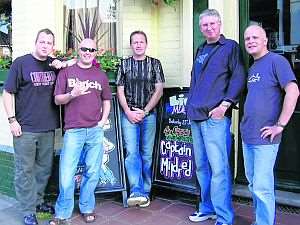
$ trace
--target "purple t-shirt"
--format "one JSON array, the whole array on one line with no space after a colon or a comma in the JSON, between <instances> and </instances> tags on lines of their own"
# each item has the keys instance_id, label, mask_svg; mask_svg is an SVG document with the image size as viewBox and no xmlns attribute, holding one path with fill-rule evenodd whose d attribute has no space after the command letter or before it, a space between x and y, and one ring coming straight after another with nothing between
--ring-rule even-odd
<instances>
[{"instance_id":1,"label":"purple t-shirt","mask_svg":"<svg viewBox=\"0 0 300 225\"><path fill-rule=\"evenodd\" d=\"M22 131L29 132L44 132L53 130L59 127L59 108L55 105L53 96L54 86L55 83L57 70L49 66L50 62L54 60L49 57L46 60L42 61L35 58L30 54L26 54L26 55L16 58L13 63L9 71L7 79L5 83L4 88L6 91L15 95L15 115L22 128Z\"/></svg>"},{"instance_id":2,"label":"purple t-shirt","mask_svg":"<svg viewBox=\"0 0 300 225\"><path fill-rule=\"evenodd\" d=\"M80 82L80 85L89 86L88 90L90 93L85 95L79 96L73 99L68 103L64 107L64 120L65 124L64 128L65 130L73 128L87 128L95 126L101 120L102 116L102 100L111 100L112 94L109 86L109 82L107 77L105 73L101 71L97 67L93 66L90 68L81 68L76 64L60 71L56 83L54 95L58 95L63 94L70 92L73 88L76 82Z\"/></svg>"},{"instance_id":3,"label":"purple t-shirt","mask_svg":"<svg viewBox=\"0 0 300 225\"><path fill-rule=\"evenodd\" d=\"M244 114L240 125L242 138L246 144L255 144L259 145L272 144L276 144L280 143L281 135L276 136L272 143L271 143L269 138L264 139L260 137L261 133L260 129L266 126L273 126L277 122L282 109L284 90L285 86L290 82L297 81L288 61L283 56L270 52L254 62L254 64L249 69L247 85L248 91L244 108Z\"/></svg>"}]
</instances>

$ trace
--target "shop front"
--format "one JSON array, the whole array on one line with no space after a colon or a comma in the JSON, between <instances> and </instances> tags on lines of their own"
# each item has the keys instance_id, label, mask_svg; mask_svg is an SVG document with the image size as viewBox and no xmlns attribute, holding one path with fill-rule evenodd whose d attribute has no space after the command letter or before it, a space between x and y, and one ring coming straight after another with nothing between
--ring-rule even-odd
<instances>
[{"instance_id":1,"label":"shop front","mask_svg":"<svg viewBox=\"0 0 300 225\"><path fill-rule=\"evenodd\" d=\"M255 23L261 25L266 31L268 39L268 47L270 51L277 53L287 58L295 74L298 81L300 80L300 29L299 25L300 17L300 1L294 0L268 0L264 1L254 0L249 0L245 1L240 1L240 9L241 41L242 39L243 31L248 24ZM300 102L298 99L298 103L290 121L283 133L283 137L275 166L275 179L276 189L289 191L292 192L300 192L300 141L299 137L300 125ZM246 179L244 173L241 142L239 142L238 159L237 183L246 184ZM248 57L249 65L251 65L251 61ZM243 114L241 110L239 114Z\"/></svg>"}]
</instances>

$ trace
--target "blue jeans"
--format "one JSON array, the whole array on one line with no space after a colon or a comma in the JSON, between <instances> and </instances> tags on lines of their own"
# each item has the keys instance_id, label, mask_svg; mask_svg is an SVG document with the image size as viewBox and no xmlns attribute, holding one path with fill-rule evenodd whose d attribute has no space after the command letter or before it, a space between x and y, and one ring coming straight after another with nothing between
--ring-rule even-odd
<instances>
[{"instance_id":1,"label":"blue jeans","mask_svg":"<svg viewBox=\"0 0 300 225\"><path fill-rule=\"evenodd\" d=\"M231 121L226 116L222 119L209 119L205 121L191 121L191 125L195 159L197 179L199 183L201 191L201 201L199 204L199 211L203 213L216 213L218 222L233 224L233 210L231 198L231 177L229 161L230 149L230 129Z\"/></svg>"},{"instance_id":2,"label":"blue jeans","mask_svg":"<svg viewBox=\"0 0 300 225\"><path fill-rule=\"evenodd\" d=\"M64 136L64 142L62 151L60 155L59 176L59 186L60 192L55 206L56 218L67 219L71 217L74 206L74 194L75 182L74 177L81 154L84 153L85 157L84 159L85 167L81 181L79 203L80 213L89 213L93 212L95 205L95 197L94 192L99 180L100 174L101 161L103 156L103 131L102 127L97 126L90 128L80 128L67 130Z\"/></svg>"},{"instance_id":3,"label":"blue jeans","mask_svg":"<svg viewBox=\"0 0 300 225\"><path fill-rule=\"evenodd\" d=\"M152 165L152 156L154 144L156 129L156 112L151 113L147 116L141 122L137 123L132 123L128 120L126 115L122 112L121 122L123 134L124 145L126 149L126 153L125 164L127 176L129 182L130 188L130 193L134 193L138 195L147 196L149 195L151 189Z\"/></svg>"},{"instance_id":4,"label":"blue jeans","mask_svg":"<svg viewBox=\"0 0 300 225\"><path fill-rule=\"evenodd\" d=\"M246 176L249 183L249 189L252 194L256 217L256 225L271 225L275 224L275 204L274 181L274 177L273 170L277 155L279 146L279 144L267 145L259 145L247 144L243 143L243 151L245 171Z\"/></svg>"}]
</instances>

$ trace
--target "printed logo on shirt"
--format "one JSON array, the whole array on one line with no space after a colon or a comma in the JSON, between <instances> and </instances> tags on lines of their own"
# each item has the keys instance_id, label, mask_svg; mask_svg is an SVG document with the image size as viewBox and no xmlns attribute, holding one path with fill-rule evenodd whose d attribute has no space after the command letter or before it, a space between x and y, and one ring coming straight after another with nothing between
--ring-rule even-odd
<instances>
[{"instance_id":1,"label":"printed logo on shirt","mask_svg":"<svg viewBox=\"0 0 300 225\"><path fill-rule=\"evenodd\" d=\"M34 86L49 86L54 84L55 83L56 75L54 71L48 71L44 72L31 72L30 75L31 80Z\"/></svg>"},{"instance_id":2,"label":"printed logo on shirt","mask_svg":"<svg viewBox=\"0 0 300 225\"><path fill-rule=\"evenodd\" d=\"M259 82L261 77L260 78L260 74L258 73L254 74L256 75L251 75L248 79L248 83L252 83Z\"/></svg>"},{"instance_id":3,"label":"printed logo on shirt","mask_svg":"<svg viewBox=\"0 0 300 225\"><path fill-rule=\"evenodd\" d=\"M205 59L208 55L208 53L204 54L202 54L197 57L196 60L199 64L203 64L203 63Z\"/></svg>"},{"instance_id":4,"label":"printed logo on shirt","mask_svg":"<svg viewBox=\"0 0 300 225\"><path fill-rule=\"evenodd\" d=\"M102 87L100 83L96 81L92 81L88 80L84 81L81 81L77 78L68 78L68 86L70 87L74 87L76 83L79 83L80 86L83 86L88 89L90 88L100 90L102 90Z\"/></svg>"}]
</instances>

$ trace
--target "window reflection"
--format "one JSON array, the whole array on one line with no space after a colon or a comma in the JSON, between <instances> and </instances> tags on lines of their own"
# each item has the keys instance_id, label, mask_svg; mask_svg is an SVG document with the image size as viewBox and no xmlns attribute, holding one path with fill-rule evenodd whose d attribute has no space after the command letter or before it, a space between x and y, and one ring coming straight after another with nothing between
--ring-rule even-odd
<instances>
[{"instance_id":1,"label":"window reflection","mask_svg":"<svg viewBox=\"0 0 300 225\"><path fill-rule=\"evenodd\" d=\"M298 82L300 82L300 28L299 24L300 18L300 0L266 0L262 1L258 0L252 0L249 2L250 16L250 20L259 24L266 30L268 39L268 46L269 50L280 54L286 57L289 61L294 71L297 78ZM298 100L298 104L295 111L300 112L300 100Z\"/></svg>"}]
</instances>

